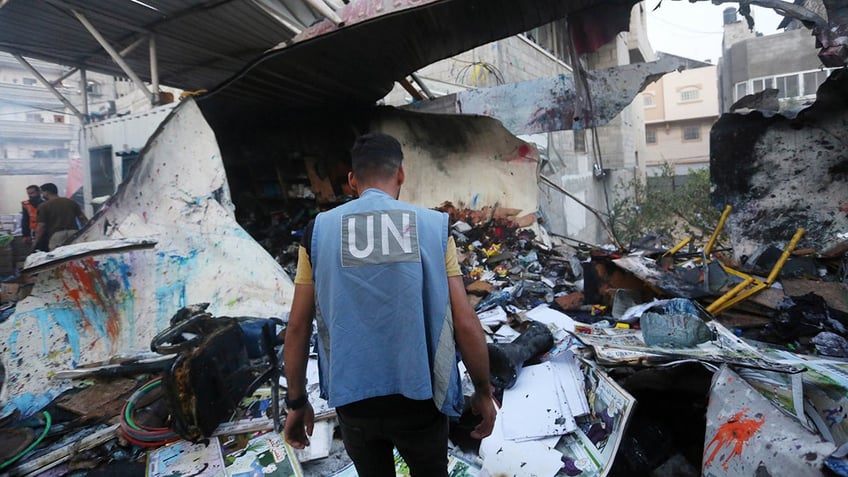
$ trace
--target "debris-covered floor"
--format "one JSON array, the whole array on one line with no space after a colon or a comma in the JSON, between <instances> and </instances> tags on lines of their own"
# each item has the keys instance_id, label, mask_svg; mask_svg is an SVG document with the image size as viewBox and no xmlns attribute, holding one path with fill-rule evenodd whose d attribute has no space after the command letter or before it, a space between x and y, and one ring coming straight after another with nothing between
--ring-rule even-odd
<instances>
[{"instance_id":1,"label":"debris-covered floor","mask_svg":"<svg viewBox=\"0 0 848 477\"><path fill-rule=\"evenodd\" d=\"M440 210L449 212L469 295L491 342L492 374L501 406L494 434L478 443L467 437L475 419L469 414L451 427L453 475L810 475L843 469L838 449L847 439L844 408L848 389L843 358L848 356L845 286L841 258L824 258L786 243L772 244L755 268L739 267L717 253L703 264L686 249L671 254L664 246L626 252L569 244L534 224L518 224L518 210L500 208L462 209L445 202ZM151 345L156 351L57 372L56 378L71 379L75 385L26 417L11 404L3 408L0 432L2 470L12 475L240 475L355 475L338 438L332 409L321 406L313 373L310 388L319 418L310 448L300 452L288 448L273 430L274 359L284 345L261 333L264 325L278 333L285 323L264 318L219 319L198 307L187 307L171 319L171 326L192 322L171 335L158 335ZM245 339L242 351L210 338L202 347L209 356L241 356L214 371L228 377L224 384L206 370L205 383L184 387L162 369L185 369L200 375L203 370L175 357L198 346L195 342L180 343L184 331L214 336L206 321L214 319L216 330L231 319ZM299 230L315 209L306 205L292 219L253 232L291 274ZM782 288L764 288L725 313L708 311L764 281L774 272ZM216 395L211 406L169 400L175 391ZM227 396L249 388L247 396L227 403ZM289 240L273 241L279 229L289 230ZM195 437L196 443L181 439L177 432ZM744 290L745 277L755 278Z\"/></svg>"},{"instance_id":2,"label":"debris-covered floor","mask_svg":"<svg viewBox=\"0 0 848 477\"><path fill-rule=\"evenodd\" d=\"M815 207L804 206L809 188L780 188L773 176L796 150L806 150L810 135L844 122L845 95L836 94L848 81L840 72L822 87L829 106L811 107L740 137L727 124L759 124L761 114L724 116L713 130L714 140L744 143L748 168L732 162L733 148L716 148L712 177L739 178L770 187L741 191L719 184L713 198L726 207L710 238L702 242L665 243L656 236L628 249L588 244L550 233L527 204L474 207L446 202L437 207L449 215L468 294L489 339L490 368L500 410L493 434L480 442L468 438L475 419L468 411L451 429L451 475L592 476L848 475L844 447L848 439L848 295L844 201L816 198ZM311 446L301 452L288 448L277 431L286 415L277 404L285 386L280 370L281 336L290 303L297 248L306 222L323 207L314 184L284 208L238 222L219 148L199 109L191 102L182 105L151 139L133 173L70 245L29 256L20 274L4 285L0 324L3 341L0 423L0 472L12 475L355 475L338 437L334 413L318 396L317 359L310 362L308 387L318 418ZM531 148L489 122L464 153L483 164L493 154L520 172L486 171L493 177L510 176L511 193L532 205L534 157ZM815 157L827 172L824 182L819 168L783 170L803 184L825 183L816 189L824 197L845 198L845 158L838 148L822 148ZM770 146L775 128L791 138L777 152ZM415 150L409 168L428 166L426 150ZM186 130L195 131L196 147L187 148L181 138ZM351 198L332 190L337 203Z\"/></svg>"}]
</instances>

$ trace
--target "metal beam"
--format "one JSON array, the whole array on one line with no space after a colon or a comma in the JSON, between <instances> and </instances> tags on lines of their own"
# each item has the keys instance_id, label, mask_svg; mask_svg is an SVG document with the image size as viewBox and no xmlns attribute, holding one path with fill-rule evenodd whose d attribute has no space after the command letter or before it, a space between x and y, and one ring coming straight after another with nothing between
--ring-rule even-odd
<instances>
[{"instance_id":1,"label":"metal beam","mask_svg":"<svg viewBox=\"0 0 848 477\"><path fill-rule=\"evenodd\" d=\"M143 82L121 56L88 20L84 15L72 9L74 15L104 49L109 54L112 59L136 85L140 89L146 93L152 104L154 104L154 97Z\"/></svg>"},{"instance_id":2,"label":"metal beam","mask_svg":"<svg viewBox=\"0 0 848 477\"><path fill-rule=\"evenodd\" d=\"M344 20L332 9L322 0L305 0L307 4L314 8L322 15L331 21L337 26L340 27L344 25Z\"/></svg>"},{"instance_id":3,"label":"metal beam","mask_svg":"<svg viewBox=\"0 0 848 477\"><path fill-rule=\"evenodd\" d=\"M86 117L36 69L25 59L20 54L12 54L18 61L21 64L31 72L38 80L40 82L60 100L66 108L70 109L73 113L82 123L86 123Z\"/></svg>"},{"instance_id":4,"label":"metal beam","mask_svg":"<svg viewBox=\"0 0 848 477\"><path fill-rule=\"evenodd\" d=\"M80 82L82 85L83 111L83 113L86 119L86 122L88 122L89 115L88 94L87 75L87 71L84 69L80 69Z\"/></svg>"},{"instance_id":5,"label":"metal beam","mask_svg":"<svg viewBox=\"0 0 848 477\"><path fill-rule=\"evenodd\" d=\"M155 34L151 34L149 38L149 51L150 73L151 78L152 102L154 106L160 103L159 85L158 60L156 46L156 39Z\"/></svg>"}]
</instances>

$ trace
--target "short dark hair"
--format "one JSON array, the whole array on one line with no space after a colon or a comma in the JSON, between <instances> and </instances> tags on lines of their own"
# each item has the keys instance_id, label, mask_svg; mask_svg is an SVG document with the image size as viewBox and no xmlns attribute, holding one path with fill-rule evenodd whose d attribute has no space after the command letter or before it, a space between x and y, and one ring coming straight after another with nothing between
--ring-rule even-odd
<instances>
[{"instance_id":1,"label":"short dark hair","mask_svg":"<svg viewBox=\"0 0 848 477\"><path fill-rule=\"evenodd\" d=\"M56 185L52 183L46 183L39 186L42 191L58 195L58 189Z\"/></svg>"},{"instance_id":2,"label":"short dark hair","mask_svg":"<svg viewBox=\"0 0 848 477\"><path fill-rule=\"evenodd\" d=\"M40 191L41 190L39 186L34 184L26 187L26 191L27 189L28 191L34 189L38 191Z\"/></svg>"},{"instance_id":3,"label":"short dark hair","mask_svg":"<svg viewBox=\"0 0 848 477\"><path fill-rule=\"evenodd\" d=\"M355 176L364 179L374 178L385 179L396 173L403 161L403 153L399 141L391 135L380 133L368 133L357 138L351 150L352 170Z\"/></svg>"}]
</instances>

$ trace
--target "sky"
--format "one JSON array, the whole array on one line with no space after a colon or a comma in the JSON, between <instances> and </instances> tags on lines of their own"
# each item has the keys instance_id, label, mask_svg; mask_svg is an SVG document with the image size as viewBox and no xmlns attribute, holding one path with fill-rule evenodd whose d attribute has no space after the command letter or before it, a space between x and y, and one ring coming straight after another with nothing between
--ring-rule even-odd
<instances>
[{"instance_id":1,"label":"sky","mask_svg":"<svg viewBox=\"0 0 848 477\"><path fill-rule=\"evenodd\" d=\"M654 51L660 51L702 61L709 59L715 64L721 55L723 9L739 7L737 3L727 3L720 5L714 5L709 1L700 1L691 4L686 0L662 0L661 6L654 11L660 0L646 0L648 37ZM772 10L753 6L752 10L755 23L755 30L766 35L778 32L776 28L783 18ZM740 14L739 19L744 21Z\"/></svg>"}]
</instances>

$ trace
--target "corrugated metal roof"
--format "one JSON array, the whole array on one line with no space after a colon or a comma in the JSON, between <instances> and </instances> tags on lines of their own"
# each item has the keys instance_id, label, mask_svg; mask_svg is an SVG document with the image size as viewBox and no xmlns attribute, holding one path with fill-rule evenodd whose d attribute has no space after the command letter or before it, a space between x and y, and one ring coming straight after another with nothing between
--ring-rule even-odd
<instances>
[{"instance_id":1,"label":"corrugated metal roof","mask_svg":"<svg viewBox=\"0 0 848 477\"><path fill-rule=\"evenodd\" d=\"M248 108L287 111L317 108L338 108L368 106L385 96L391 89L394 81L434 62L487 43L519 33L564 17L571 12L599 4L635 4L635 0L400 0L392 2L352 2L339 12L346 24L342 28L334 27L325 20L294 38L290 46L267 53L221 87L199 101L204 112L227 114ZM376 16L377 11L371 8L372 4L381 4L383 10Z\"/></svg>"},{"instance_id":2,"label":"corrugated metal roof","mask_svg":"<svg viewBox=\"0 0 848 477\"><path fill-rule=\"evenodd\" d=\"M269 49L291 39L294 33L264 11L251 0L146 0L142 3L131 0L9 0L0 10L0 50L48 61L123 76L123 72L71 12L76 11L84 15L116 50L122 50L140 38L155 33L160 83L189 90L211 89ZM149 49L145 41L123 58L143 80L150 81ZM299 11L313 12L300 0L284 0L285 3L298 4ZM323 18L312 12L312 22Z\"/></svg>"},{"instance_id":3,"label":"corrugated metal roof","mask_svg":"<svg viewBox=\"0 0 848 477\"><path fill-rule=\"evenodd\" d=\"M532 29L588 7L606 4L634 4L637 0L352 0L335 12L345 23L338 25L319 15L303 0L10 0L0 10L0 50L123 76L122 72L73 14L73 10L83 13L118 51L151 33L155 33L161 83L189 90L214 89L200 104L204 111L237 112L247 108L280 111L372 105L390 91L393 82L429 64L486 43ZM124 57L143 80L150 81L148 50L145 42ZM278 13L303 31L296 35L267 11Z\"/></svg>"}]
</instances>

